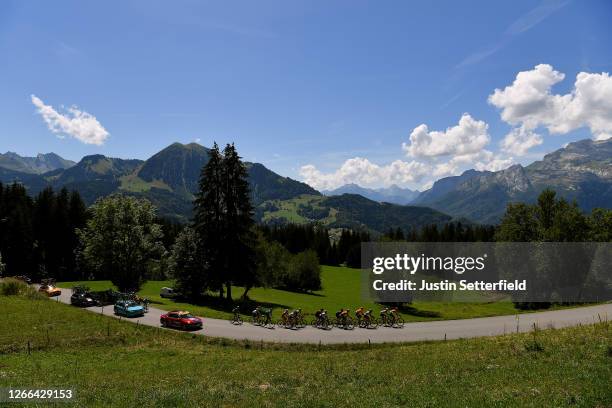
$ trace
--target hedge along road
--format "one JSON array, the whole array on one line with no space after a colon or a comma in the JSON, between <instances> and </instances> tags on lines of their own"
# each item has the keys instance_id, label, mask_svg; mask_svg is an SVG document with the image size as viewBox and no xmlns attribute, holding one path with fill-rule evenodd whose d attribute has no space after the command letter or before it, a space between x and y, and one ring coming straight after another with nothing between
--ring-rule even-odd
<instances>
[{"instance_id":1,"label":"hedge along road","mask_svg":"<svg viewBox=\"0 0 612 408\"><path fill-rule=\"evenodd\" d=\"M349 343L376 343L409 342L494 336L517 332L527 332L533 330L535 324L538 329L559 328L594 323L612 317L612 302L599 305L558 310L501 316L456 320L408 323L402 328L380 327L376 329L366 329L356 328L352 330L337 329L323 330L308 326L301 329L265 328L246 322L241 325L233 325L228 320L212 319L203 316L203 329L192 332L204 336L256 341L292 343L319 343L326 344ZM131 322L157 327L160 327L160 316L167 312L149 306L149 312L139 318L122 318ZM114 316L113 305L102 307L90 307L86 310L109 316ZM70 304L71 289L62 289L62 293L56 301Z\"/></svg>"}]
</instances>

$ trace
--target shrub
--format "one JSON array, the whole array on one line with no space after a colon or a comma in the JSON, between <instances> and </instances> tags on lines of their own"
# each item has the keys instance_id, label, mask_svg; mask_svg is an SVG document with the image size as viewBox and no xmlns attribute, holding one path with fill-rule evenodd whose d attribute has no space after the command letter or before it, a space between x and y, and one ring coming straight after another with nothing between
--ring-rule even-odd
<instances>
[{"instance_id":1,"label":"shrub","mask_svg":"<svg viewBox=\"0 0 612 408\"><path fill-rule=\"evenodd\" d=\"M5 296L21 296L26 297L32 299L40 299L44 298L36 289L19 280L15 279L8 278L1 282L0 283L0 295Z\"/></svg>"},{"instance_id":2,"label":"shrub","mask_svg":"<svg viewBox=\"0 0 612 408\"><path fill-rule=\"evenodd\" d=\"M290 290L311 291L321 289L321 270L318 258L316 252L312 250L307 250L291 257L288 274L283 277L283 286Z\"/></svg>"}]
</instances>

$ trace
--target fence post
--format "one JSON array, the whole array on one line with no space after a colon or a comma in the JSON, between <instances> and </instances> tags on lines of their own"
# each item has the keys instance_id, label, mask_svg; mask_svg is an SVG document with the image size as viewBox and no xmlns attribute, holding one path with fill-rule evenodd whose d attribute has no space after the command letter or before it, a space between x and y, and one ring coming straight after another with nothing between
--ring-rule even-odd
<instances>
[{"instance_id":1,"label":"fence post","mask_svg":"<svg viewBox=\"0 0 612 408\"><path fill-rule=\"evenodd\" d=\"M519 316L517 313L516 318L517 325L516 328L516 333L519 333Z\"/></svg>"}]
</instances>

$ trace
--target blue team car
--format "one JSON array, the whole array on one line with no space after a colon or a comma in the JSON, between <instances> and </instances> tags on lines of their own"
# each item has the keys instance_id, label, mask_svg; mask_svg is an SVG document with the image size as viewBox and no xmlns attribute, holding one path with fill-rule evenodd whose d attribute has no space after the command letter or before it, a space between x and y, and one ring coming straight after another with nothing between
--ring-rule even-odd
<instances>
[{"instance_id":1,"label":"blue team car","mask_svg":"<svg viewBox=\"0 0 612 408\"><path fill-rule=\"evenodd\" d=\"M144 316L145 310L144 312L144 307L131 300L120 300L115 303L114 308L114 313L117 315L127 317L137 317Z\"/></svg>"}]
</instances>

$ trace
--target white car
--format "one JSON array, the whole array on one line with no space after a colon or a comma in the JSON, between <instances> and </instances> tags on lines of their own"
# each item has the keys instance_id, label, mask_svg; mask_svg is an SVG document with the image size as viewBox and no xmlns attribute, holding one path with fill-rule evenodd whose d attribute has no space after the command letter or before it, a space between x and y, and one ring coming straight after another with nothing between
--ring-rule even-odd
<instances>
[{"instance_id":1,"label":"white car","mask_svg":"<svg viewBox=\"0 0 612 408\"><path fill-rule=\"evenodd\" d=\"M160 291L160 296L163 298L172 298L176 296L176 293L173 288L167 287L162 287Z\"/></svg>"}]
</instances>

